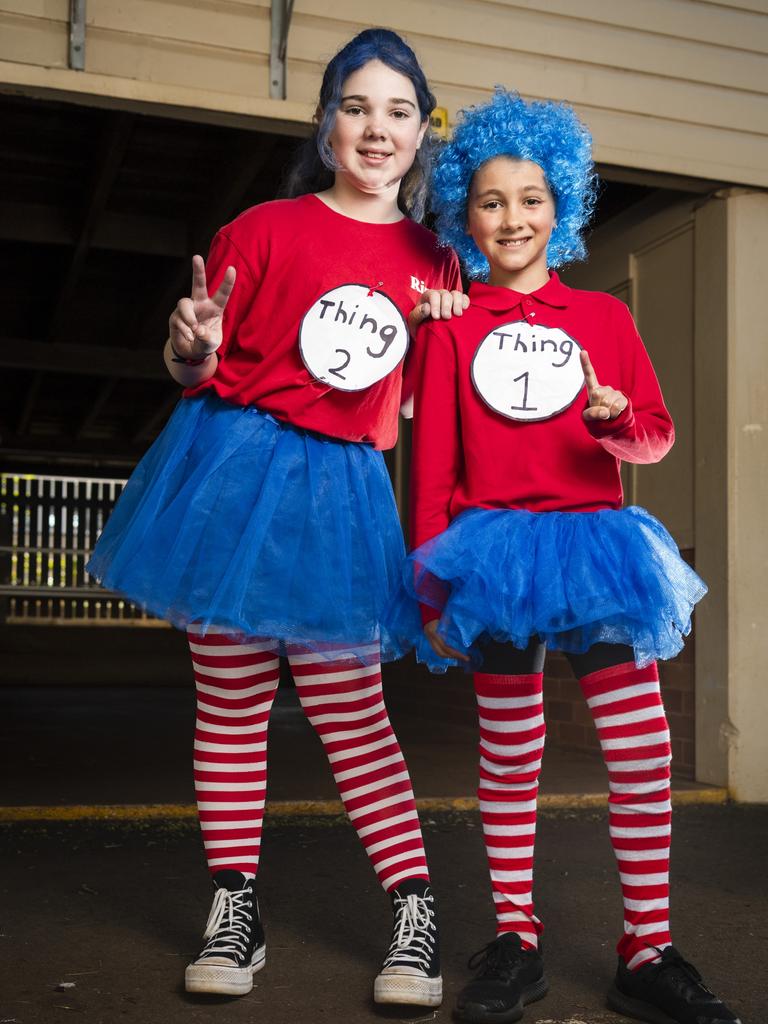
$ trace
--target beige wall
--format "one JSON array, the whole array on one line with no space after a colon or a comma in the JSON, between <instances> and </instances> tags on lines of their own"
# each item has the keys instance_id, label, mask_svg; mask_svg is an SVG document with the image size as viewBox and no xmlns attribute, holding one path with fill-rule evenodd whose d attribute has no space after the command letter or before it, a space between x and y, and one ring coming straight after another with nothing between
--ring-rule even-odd
<instances>
[{"instance_id":1,"label":"beige wall","mask_svg":"<svg viewBox=\"0 0 768 1024\"><path fill-rule=\"evenodd\" d=\"M768 195L732 190L713 198L697 213L697 255L704 279L697 298L696 418L696 526L699 566L711 585L711 592L697 619L697 645L697 776L705 781L727 782L736 800L768 802L768 745L764 739L768 716L768 630L765 619L768 606L768 532L765 527L768 498L768 348L764 314L765 268L768 257Z\"/></svg>"},{"instance_id":2,"label":"beige wall","mask_svg":"<svg viewBox=\"0 0 768 1024\"><path fill-rule=\"evenodd\" d=\"M631 208L594 234L589 243L589 261L564 273L563 278L574 287L607 291L617 295L630 305L660 381L666 401L676 426L676 443L665 459L654 466L623 466L627 503L640 503L663 521L681 548L695 548L693 483L694 463L693 376L694 314L694 201L679 202L662 207L658 198Z\"/></svg>"},{"instance_id":3,"label":"beige wall","mask_svg":"<svg viewBox=\"0 0 768 1024\"><path fill-rule=\"evenodd\" d=\"M528 97L558 97L576 104L594 130L597 158L600 162L768 187L768 8L764 2L714 3L704 0L556 0L444 0L440 5L426 0L389 0L384 9L387 25L405 34L420 54L439 99L453 117L460 106L479 100L496 81L515 87ZM247 117L275 119L283 130L299 129L311 113L324 61L357 30L382 18L382 6L357 0L334 0L332 19L326 2L297 0L288 43L288 100L269 101L270 6L259 0L87 0L86 72L67 70L68 0L0 0L0 83L27 91L52 90L62 94L102 95L133 102L152 102Z\"/></svg>"},{"instance_id":4,"label":"beige wall","mask_svg":"<svg viewBox=\"0 0 768 1024\"><path fill-rule=\"evenodd\" d=\"M647 507L666 523L681 548L695 548L695 564L711 590L696 612L696 777L701 781L727 786L737 800L768 802L768 745L764 739L768 714L768 532L765 527L768 504L768 331L764 315L765 267L768 262L768 194L732 188L711 197L670 203L661 195L631 208L593 234L589 261L563 275L573 286L611 291L631 304L677 426L677 442L660 465L632 468L626 497Z\"/></svg>"}]
</instances>

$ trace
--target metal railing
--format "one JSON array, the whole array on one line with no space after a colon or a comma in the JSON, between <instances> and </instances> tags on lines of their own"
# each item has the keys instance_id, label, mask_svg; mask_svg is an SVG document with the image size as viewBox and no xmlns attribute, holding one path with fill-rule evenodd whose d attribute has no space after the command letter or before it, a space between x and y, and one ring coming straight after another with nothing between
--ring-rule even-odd
<instances>
[{"instance_id":1,"label":"metal railing","mask_svg":"<svg viewBox=\"0 0 768 1024\"><path fill-rule=\"evenodd\" d=\"M126 480L0 472L0 609L5 623L51 624L77 626L90 625L160 626L164 624L120 596L102 589L84 567L111 511L125 484Z\"/></svg>"}]
</instances>

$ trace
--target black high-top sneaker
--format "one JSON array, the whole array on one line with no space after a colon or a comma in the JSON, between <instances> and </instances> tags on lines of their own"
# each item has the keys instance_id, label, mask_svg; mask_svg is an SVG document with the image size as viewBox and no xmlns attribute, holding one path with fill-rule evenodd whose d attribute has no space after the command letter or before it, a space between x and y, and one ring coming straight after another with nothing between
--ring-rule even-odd
<instances>
[{"instance_id":1,"label":"black high-top sneaker","mask_svg":"<svg viewBox=\"0 0 768 1024\"><path fill-rule=\"evenodd\" d=\"M185 974L186 992L232 995L244 995L253 988L253 974L264 966L266 946L254 888L254 879L246 880L241 872L227 868L216 873L213 878L215 895L204 934L205 944L197 958L187 966Z\"/></svg>"},{"instance_id":2,"label":"black high-top sneaker","mask_svg":"<svg viewBox=\"0 0 768 1024\"><path fill-rule=\"evenodd\" d=\"M391 893L394 918L392 941L381 970L374 983L374 1002L381 1004L402 1004L422 1006L440 1006L442 999L442 979L440 973L439 944L436 916L436 902L429 883L422 879L409 879L402 882Z\"/></svg>"},{"instance_id":3,"label":"black high-top sneaker","mask_svg":"<svg viewBox=\"0 0 768 1024\"><path fill-rule=\"evenodd\" d=\"M522 949L520 935L511 931L502 935L472 956L468 965L471 970L479 969L476 977L458 993L455 1013L459 1019L477 1024L487 1024L513 1022L522 1019L525 1005L542 998L548 992L548 983L544 975L543 962L539 949Z\"/></svg>"},{"instance_id":4,"label":"black high-top sneaker","mask_svg":"<svg viewBox=\"0 0 768 1024\"><path fill-rule=\"evenodd\" d=\"M739 1018L706 987L701 976L694 966L685 960L672 945L660 950L661 960L644 965L635 971L630 971L619 958L616 979L608 994L608 1006L626 1016L652 1024L740 1024Z\"/></svg>"}]
</instances>

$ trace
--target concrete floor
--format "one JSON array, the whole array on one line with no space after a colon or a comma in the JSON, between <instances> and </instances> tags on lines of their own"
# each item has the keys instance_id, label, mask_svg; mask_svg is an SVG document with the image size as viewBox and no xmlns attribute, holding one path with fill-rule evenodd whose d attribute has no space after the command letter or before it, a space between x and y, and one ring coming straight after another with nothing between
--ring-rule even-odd
<instances>
[{"instance_id":1,"label":"concrete floor","mask_svg":"<svg viewBox=\"0 0 768 1024\"><path fill-rule=\"evenodd\" d=\"M0 1024L51 1024L71 1018L106 1024L123 1020L144 1024L181 1020L202 1024L262 1020L275 1024L323 1021L363 1022L378 1018L412 1021L449 1021L454 994L466 980L465 959L493 936L492 906L477 812L421 813L433 877L441 902L446 1001L439 1011L380 1010L370 1002L371 982L389 940L389 908L350 826L338 815L274 814L266 820L260 885L270 956L253 993L241 1000L193 998L183 993L183 966L197 948L210 904L209 885L194 819L55 821L68 805L189 805L192 800L190 753L194 709L190 687L0 687L0 858ZM614 944L621 924L618 882L603 808L577 808L570 797L605 792L605 773L599 759L548 748L542 791L558 805L542 809L536 865L538 912L546 924L545 951L552 992L545 1000L525 1010L530 1024L617 1024L622 1019L604 1009L604 992L614 969ZM677 943L749 1024L768 1022L766 977L768 940L768 808L704 805L677 808L673 849L673 919ZM476 737L473 724L451 719L436 722L396 703L393 717L420 798L472 797L476 785ZM337 794L324 756L291 691L281 692L270 729L270 802L333 799ZM11 820L17 808L46 805L54 821ZM675 791L698 800L697 787L676 781Z\"/></svg>"},{"instance_id":2,"label":"concrete floor","mask_svg":"<svg viewBox=\"0 0 768 1024\"><path fill-rule=\"evenodd\" d=\"M438 1012L376 1009L370 998L372 979L389 941L389 909L350 827L338 818L275 819L267 823L259 885L268 943L268 962L251 994L241 999L189 997L182 988L183 966L197 948L211 899L196 830L192 823L21 823L0 825L0 893L4 910L0 941L0 1020L7 1024L50 1024L71 1019L107 1024L125 1020L138 1024L255 1022L290 1024L300 1021L366 1022L379 1019L449 1022L454 995L467 978L465 959L493 937L492 911L478 815L467 813L424 816L425 838L441 909L445 1002ZM768 1017L767 963L768 907L765 878L768 807L686 806L677 810L672 874L674 927L677 945L742 1016L743 1024L764 1024ZM528 1024L618 1024L622 1019L604 1009L604 994L615 966L613 947L620 927L620 897L603 812L559 810L541 814L536 870L538 912L546 926L544 949L551 990L545 1000L526 1008Z\"/></svg>"}]
</instances>

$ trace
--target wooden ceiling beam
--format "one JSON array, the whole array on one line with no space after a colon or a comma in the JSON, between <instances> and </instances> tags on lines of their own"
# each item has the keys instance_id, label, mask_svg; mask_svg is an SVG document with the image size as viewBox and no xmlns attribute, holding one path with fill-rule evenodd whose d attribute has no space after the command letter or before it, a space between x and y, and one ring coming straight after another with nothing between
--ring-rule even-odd
<instances>
[{"instance_id":1,"label":"wooden ceiling beam","mask_svg":"<svg viewBox=\"0 0 768 1024\"><path fill-rule=\"evenodd\" d=\"M21 436L17 434L2 434L2 465L19 464L24 467L34 463L48 464L52 463L67 464L80 463L86 466L117 465L131 468L141 459L146 447L108 439L101 441L95 439L79 440L62 435L52 436Z\"/></svg>"},{"instance_id":2,"label":"wooden ceiling beam","mask_svg":"<svg viewBox=\"0 0 768 1024\"><path fill-rule=\"evenodd\" d=\"M188 227L182 220L149 215L120 213L105 211L95 227L90 239L90 248L177 258L186 256L188 245ZM18 242L56 247L76 246L78 234L71 214L60 207L37 203L28 203L0 200L0 241Z\"/></svg>"},{"instance_id":3,"label":"wooden ceiling beam","mask_svg":"<svg viewBox=\"0 0 768 1024\"><path fill-rule=\"evenodd\" d=\"M0 337L0 368L51 372L98 377L114 377L120 379L170 380L160 349L140 350L94 345L54 344L45 342Z\"/></svg>"}]
</instances>

